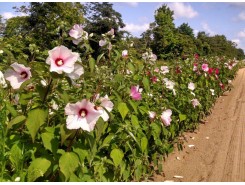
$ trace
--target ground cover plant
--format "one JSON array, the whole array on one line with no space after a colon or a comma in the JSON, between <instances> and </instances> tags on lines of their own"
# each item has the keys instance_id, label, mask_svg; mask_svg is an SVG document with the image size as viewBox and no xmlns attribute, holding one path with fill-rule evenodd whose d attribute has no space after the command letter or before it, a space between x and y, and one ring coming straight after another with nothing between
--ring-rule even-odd
<instances>
[{"instance_id":1,"label":"ground cover plant","mask_svg":"<svg viewBox=\"0 0 245 185\"><path fill-rule=\"evenodd\" d=\"M81 24L74 24L55 40L49 40L48 48L41 50L37 44L30 44L22 50L18 50L22 45L21 39L17 39L14 46L8 43L12 41L1 39L0 66L0 80L1 84L0 99L0 120L1 124L0 145L1 181L69 181L134 181L147 180L153 173L162 171L162 161L176 146L181 150L182 144L178 137L185 131L195 129L199 123L209 112L217 97L231 88L230 82L233 80L240 65L238 60L228 58L224 56L210 57L200 56L194 53L188 57L169 60L159 60L151 49L147 48L140 53L136 52L134 44L126 39L121 41L119 46L115 40L115 31L112 27L98 36L98 50L94 52L91 44L96 42L93 33L86 32Z\"/></svg>"}]
</instances>

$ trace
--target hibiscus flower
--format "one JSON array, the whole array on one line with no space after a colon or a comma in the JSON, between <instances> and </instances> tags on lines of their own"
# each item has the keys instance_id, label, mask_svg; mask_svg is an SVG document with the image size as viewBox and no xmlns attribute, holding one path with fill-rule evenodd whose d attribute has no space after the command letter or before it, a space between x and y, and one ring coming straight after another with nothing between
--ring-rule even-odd
<instances>
[{"instance_id":1,"label":"hibiscus flower","mask_svg":"<svg viewBox=\"0 0 245 185\"><path fill-rule=\"evenodd\" d=\"M5 79L10 82L10 86L11 85L13 89L19 89L22 83L31 78L32 74L31 76L30 68L25 66L21 64L19 64L15 62L16 63L11 64L12 69L8 69L4 74Z\"/></svg>"}]
</instances>

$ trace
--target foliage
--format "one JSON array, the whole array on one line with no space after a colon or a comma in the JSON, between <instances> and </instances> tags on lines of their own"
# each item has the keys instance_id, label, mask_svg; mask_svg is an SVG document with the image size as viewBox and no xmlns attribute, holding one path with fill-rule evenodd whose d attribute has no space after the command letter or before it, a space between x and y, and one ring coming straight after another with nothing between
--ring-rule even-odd
<instances>
[{"instance_id":1,"label":"foliage","mask_svg":"<svg viewBox=\"0 0 245 185\"><path fill-rule=\"evenodd\" d=\"M101 2L103 3L97 2L91 2L85 4L85 10L87 19L86 24L86 31L87 31L94 34L93 38L95 38L89 42L94 51L93 57L97 57L98 56L98 52L99 48L97 43L101 38L101 33L105 33L111 30L112 29L114 29L115 35L114 34L115 37L113 41L114 43L118 41L122 38L124 31L119 30L124 27L125 27L125 23L124 25L121 15L121 14L113 9L113 4L108 2Z\"/></svg>"},{"instance_id":2,"label":"foliage","mask_svg":"<svg viewBox=\"0 0 245 185\"><path fill-rule=\"evenodd\" d=\"M190 52L191 57L184 60L179 59L168 61L156 60L151 50L142 50L136 45L139 40L135 39L133 44L129 38L118 42L113 42L113 34L101 33L101 36L107 43L99 48L97 58L91 57L91 47L89 43L93 38L89 37L81 41L78 45L72 44L72 39L67 35L72 25L69 25L59 37L50 37L55 32L47 33L50 44L45 46L49 52L36 42L44 38L33 39L37 31L30 35L28 41L19 39L14 42L15 38L21 38L21 35L4 38L0 40L0 71L6 74L12 63L17 62L30 68L32 74L30 79L23 82L19 89L13 89L8 80L6 88L1 78L0 105L0 124L1 181L41 181L45 182L62 181L68 182L91 181L139 181L146 180L156 171L160 173L162 169L162 161L173 149L176 144L181 150L182 144L178 137L185 131L195 129L200 121L208 114L216 99L225 91L231 88L230 82L235 76L240 64L237 60L224 57L200 57ZM74 61L85 70L77 79L70 78L68 73L59 73L52 71L50 65L44 62L53 57L59 58L53 60L55 66L63 65L63 59L55 55L51 57L49 53L54 53L54 43L65 45L72 50L71 55L76 55L79 61ZM100 116L94 123L90 120L94 126L90 132L82 129L68 129L68 124L81 124L76 121L85 118L87 109L83 108L73 114L80 118L71 122L68 112L85 99L92 105L93 112L103 112L109 119ZM43 11L50 11L59 5L52 7L43 3L44 7L35 7ZM141 98L135 99L132 93L132 87L136 87L136 92ZM171 115L167 116L162 113L167 110L171 110ZM200 104L193 106L193 99L197 99ZM37 15L41 27L43 19ZM194 89L188 87L191 82L195 85ZM204 65L208 64L209 70L205 71ZM190 36L182 34L183 39ZM108 103L102 105L103 100ZM155 116L148 114L154 112Z\"/></svg>"}]
</instances>

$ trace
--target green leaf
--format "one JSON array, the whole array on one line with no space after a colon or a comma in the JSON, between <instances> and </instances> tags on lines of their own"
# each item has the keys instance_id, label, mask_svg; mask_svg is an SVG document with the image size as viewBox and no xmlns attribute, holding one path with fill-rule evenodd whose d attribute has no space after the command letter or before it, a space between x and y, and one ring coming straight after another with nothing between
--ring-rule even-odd
<instances>
[{"instance_id":1,"label":"green leaf","mask_svg":"<svg viewBox=\"0 0 245 185\"><path fill-rule=\"evenodd\" d=\"M13 119L8 123L7 128L8 129L12 128L13 125L23 122L26 118L25 116L21 115L19 116L18 116Z\"/></svg>"},{"instance_id":2,"label":"green leaf","mask_svg":"<svg viewBox=\"0 0 245 185\"><path fill-rule=\"evenodd\" d=\"M28 92L30 93L22 93L20 96L19 103L22 105L27 105L29 101L33 98L33 96L32 92Z\"/></svg>"},{"instance_id":3,"label":"green leaf","mask_svg":"<svg viewBox=\"0 0 245 185\"><path fill-rule=\"evenodd\" d=\"M139 109L142 115L147 114L148 114L148 109L144 106L139 106Z\"/></svg>"},{"instance_id":4,"label":"green leaf","mask_svg":"<svg viewBox=\"0 0 245 185\"><path fill-rule=\"evenodd\" d=\"M44 146L48 151L49 149L52 153L56 153L58 149L59 142L57 138L55 137L54 133L46 132L45 132L41 134L41 136Z\"/></svg>"},{"instance_id":5,"label":"green leaf","mask_svg":"<svg viewBox=\"0 0 245 185\"><path fill-rule=\"evenodd\" d=\"M104 120L100 117L96 123L96 124L95 128L96 126L95 132L96 130L96 139L97 141L101 139L100 138L102 134L104 129L103 128L105 124Z\"/></svg>"},{"instance_id":6,"label":"green leaf","mask_svg":"<svg viewBox=\"0 0 245 185\"><path fill-rule=\"evenodd\" d=\"M148 139L146 137L142 137L141 140L141 149L143 153L147 148L148 144Z\"/></svg>"},{"instance_id":7,"label":"green leaf","mask_svg":"<svg viewBox=\"0 0 245 185\"><path fill-rule=\"evenodd\" d=\"M79 158L81 163L83 163L85 159L88 155L88 149L83 146L80 145L82 144L75 144L74 148L73 146L73 151L77 154Z\"/></svg>"},{"instance_id":8,"label":"green leaf","mask_svg":"<svg viewBox=\"0 0 245 185\"><path fill-rule=\"evenodd\" d=\"M6 105L7 110L10 112L13 117L15 117L19 114L18 113L15 109L11 104L7 102Z\"/></svg>"},{"instance_id":9,"label":"green leaf","mask_svg":"<svg viewBox=\"0 0 245 185\"><path fill-rule=\"evenodd\" d=\"M65 181L67 181L74 172L79 165L79 159L77 155L75 153L71 152L67 152L65 153L60 157L59 162L60 171L63 173L65 177Z\"/></svg>"},{"instance_id":10,"label":"green leaf","mask_svg":"<svg viewBox=\"0 0 245 185\"><path fill-rule=\"evenodd\" d=\"M133 64L132 63L128 63L128 66L129 70L133 72L134 74L135 69Z\"/></svg>"},{"instance_id":11,"label":"green leaf","mask_svg":"<svg viewBox=\"0 0 245 185\"><path fill-rule=\"evenodd\" d=\"M67 129L65 124L61 124L60 128L61 140L61 145L63 145L63 144L67 139L68 137L69 139L69 135L70 136L75 132L77 131L75 130L69 130Z\"/></svg>"},{"instance_id":12,"label":"green leaf","mask_svg":"<svg viewBox=\"0 0 245 185\"><path fill-rule=\"evenodd\" d=\"M92 73L94 72L95 65L95 61L91 56L89 59L89 65L91 74Z\"/></svg>"},{"instance_id":13,"label":"green leaf","mask_svg":"<svg viewBox=\"0 0 245 185\"><path fill-rule=\"evenodd\" d=\"M104 147L109 146L109 145L111 141L115 136L114 134L110 133L103 141L102 145L99 147L99 150Z\"/></svg>"},{"instance_id":14,"label":"green leaf","mask_svg":"<svg viewBox=\"0 0 245 185\"><path fill-rule=\"evenodd\" d=\"M146 91L149 91L150 89L149 79L146 77L144 77L142 82L143 82L144 87Z\"/></svg>"},{"instance_id":15,"label":"green leaf","mask_svg":"<svg viewBox=\"0 0 245 185\"><path fill-rule=\"evenodd\" d=\"M187 116L184 114L179 114L179 116L180 122L186 120Z\"/></svg>"},{"instance_id":16,"label":"green leaf","mask_svg":"<svg viewBox=\"0 0 245 185\"><path fill-rule=\"evenodd\" d=\"M126 116L129 110L126 104L127 103L120 102L118 105L118 109L120 114L121 114L123 121Z\"/></svg>"},{"instance_id":17,"label":"green leaf","mask_svg":"<svg viewBox=\"0 0 245 185\"><path fill-rule=\"evenodd\" d=\"M122 150L118 149L113 149L110 154L110 156L112 159L114 163L115 167L117 167L121 162L124 156L124 152L123 154Z\"/></svg>"},{"instance_id":18,"label":"green leaf","mask_svg":"<svg viewBox=\"0 0 245 185\"><path fill-rule=\"evenodd\" d=\"M33 160L28 168L27 175L27 180L28 182L32 182L36 180L38 178L44 176L44 175L50 166L51 166L51 162L48 160L44 158L37 158Z\"/></svg>"},{"instance_id":19,"label":"green leaf","mask_svg":"<svg viewBox=\"0 0 245 185\"><path fill-rule=\"evenodd\" d=\"M46 110L39 108L32 110L28 113L26 124L26 125L28 129L30 134L31 134L32 140L34 143L35 137L40 127L44 124L46 119L48 115L48 112Z\"/></svg>"},{"instance_id":20,"label":"green leaf","mask_svg":"<svg viewBox=\"0 0 245 185\"><path fill-rule=\"evenodd\" d=\"M19 170L21 166L22 156L23 156L22 153L21 146L18 144L14 144L16 145L13 145L10 151L9 158L9 159L14 167L15 167L15 169Z\"/></svg>"},{"instance_id":21,"label":"green leaf","mask_svg":"<svg viewBox=\"0 0 245 185\"><path fill-rule=\"evenodd\" d=\"M41 100L43 100L45 96L47 89L48 88L41 85L37 85L36 88L40 96Z\"/></svg>"},{"instance_id":22,"label":"green leaf","mask_svg":"<svg viewBox=\"0 0 245 185\"><path fill-rule=\"evenodd\" d=\"M104 53L100 54L97 58L97 63L99 63L99 62L104 55L106 53Z\"/></svg>"},{"instance_id":23,"label":"green leaf","mask_svg":"<svg viewBox=\"0 0 245 185\"><path fill-rule=\"evenodd\" d=\"M134 110L136 114L138 114L137 105L137 103L132 101L133 100L128 100L129 103Z\"/></svg>"},{"instance_id":24,"label":"green leaf","mask_svg":"<svg viewBox=\"0 0 245 185\"><path fill-rule=\"evenodd\" d=\"M137 128L139 127L139 124L137 116L133 115L131 117L131 121L133 125Z\"/></svg>"},{"instance_id":25,"label":"green leaf","mask_svg":"<svg viewBox=\"0 0 245 185\"><path fill-rule=\"evenodd\" d=\"M68 92L62 91L64 92L60 92L58 93L60 97L64 102L65 103L69 103L70 99L70 96L66 93Z\"/></svg>"}]
</instances>

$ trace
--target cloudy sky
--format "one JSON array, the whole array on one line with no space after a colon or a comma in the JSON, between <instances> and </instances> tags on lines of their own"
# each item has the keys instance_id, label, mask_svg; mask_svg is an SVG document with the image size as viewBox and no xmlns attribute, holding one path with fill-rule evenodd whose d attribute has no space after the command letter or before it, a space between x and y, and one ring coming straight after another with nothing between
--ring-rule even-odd
<instances>
[{"instance_id":1,"label":"cloudy sky","mask_svg":"<svg viewBox=\"0 0 245 185\"><path fill-rule=\"evenodd\" d=\"M239 48L242 48L245 52L245 2L236 2L238 3L224 2L173 2L169 3L166 3L169 8L174 11L174 22L177 27L183 23L188 23L196 34L199 31L204 31L212 36L216 34L225 35L227 39L237 43ZM164 3L160 2L113 2L113 8L121 14L123 19L126 26L124 29L132 33L132 35L139 37L148 27L150 23L154 21L154 12ZM12 3L0 2L0 14L6 18L9 18L17 15L12 8L14 6L18 6L24 3Z\"/></svg>"}]
</instances>

